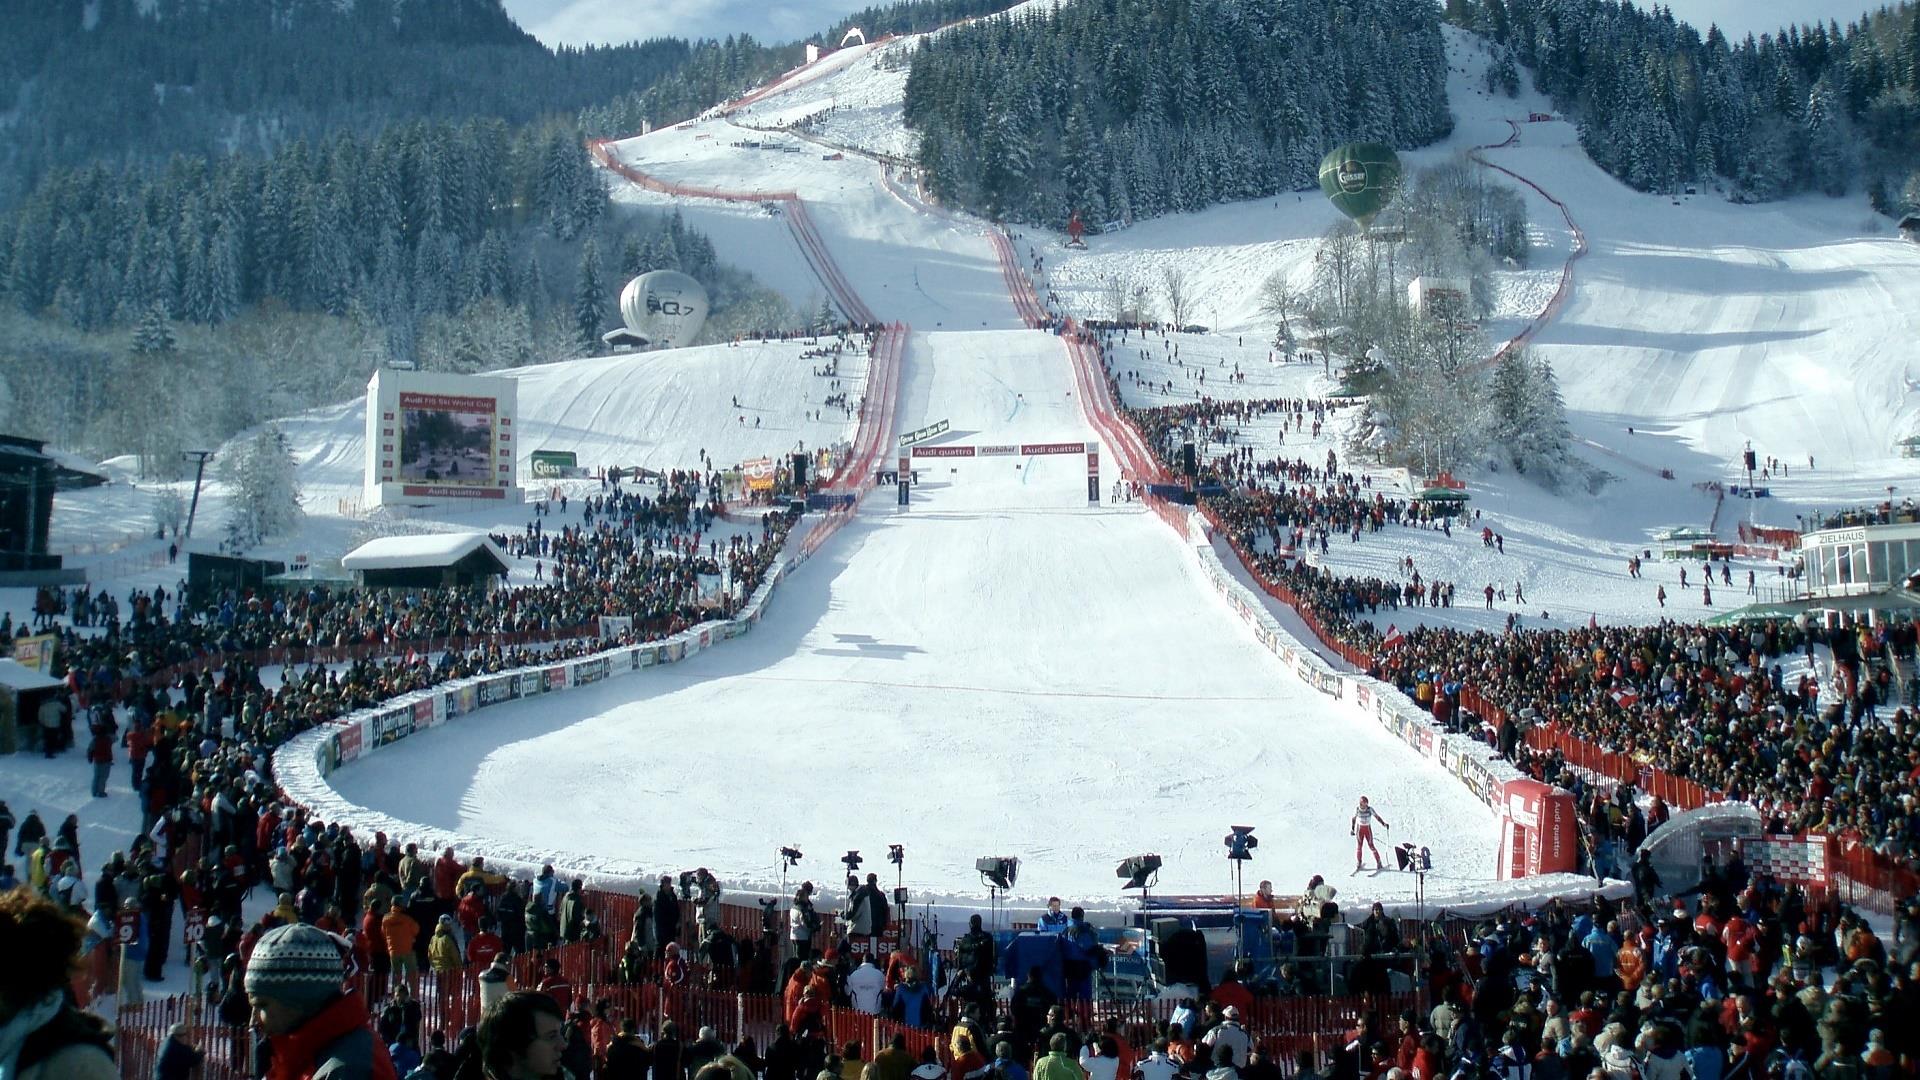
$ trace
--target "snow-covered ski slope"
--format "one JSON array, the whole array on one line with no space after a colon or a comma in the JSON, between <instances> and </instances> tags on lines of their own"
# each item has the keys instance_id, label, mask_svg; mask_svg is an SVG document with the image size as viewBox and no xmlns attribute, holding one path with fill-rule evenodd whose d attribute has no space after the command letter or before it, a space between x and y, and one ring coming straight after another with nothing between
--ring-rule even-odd
<instances>
[{"instance_id":1,"label":"snow-covered ski slope","mask_svg":"<svg viewBox=\"0 0 1920 1080\"><path fill-rule=\"evenodd\" d=\"M532 856L622 875L705 864L728 880L764 887L778 881L772 847L790 841L815 854L906 843L917 894L945 899L981 895L973 859L1011 853L1025 860L1017 894L1074 896L1110 905L1115 862L1146 850L1164 856L1163 890L1220 893L1231 885L1219 840L1229 822L1259 825L1263 843L1254 873L1290 885L1317 872L1344 874L1353 852L1344 825L1358 794L1371 793L1396 829L1389 836L1430 844L1449 884L1491 879L1495 819L1466 789L1378 728L1330 714L1324 698L1277 665L1211 591L1170 530L1137 507L1087 506L1083 457L927 459L911 510L894 513L884 495L788 582L754 633L674 667L652 669L602 687L499 708L397 744L333 775L342 795L400 818ZM949 419L946 445L1087 440L1058 341L1033 332L916 335L905 355L900 428ZM1355 886L1370 895L1409 896L1412 879L1392 874Z\"/></svg>"},{"instance_id":2,"label":"snow-covered ski slope","mask_svg":"<svg viewBox=\"0 0 1920 1080\"><path fill-rule=\"evenodd\" d=\"M921 330L1006 329L1020 326L983 227L923 213L890 189L877 165L858 156L826 161L831 151L795 136L744 129L715 116L613 143L606 148L615 160L664 183L750 192L791 192L805 201L835 260L867 303L881 318L906 322ZM623 184L615 188L615 198L653 207L672 205L695 227L709 230L723 256L755 268L760 249L776 250L774 284L798 304L822 294L820 284L789 273L798 254L777 214L745 204L682 198Z\"/></svg>"},{"instance_id":3,"label":"snow-covered ski slope","mask_svg":"<svg viewBox=\"0 0 1920 1080\"><path fill-rule=\"evenodd\" d=\"M971 859L991 851L1030 859L1021 890L1111 896L1110 861L1154 847L1167 857L1166 887L1218 891L1226 879L1217 837L1229 819L1261 826L1259 874L1283 882L1347 868L1343 820L1358 793L1373 794L1401 839L1456 845L1436 852L1462 883L1492 876L1493 819L1452 781L1367 727L1333 713L1250 643L1164 527L1138 511L1087 508L1080 457L935 465L912 510L896 515L880 497L784 585L766 624L687 664L530 705L505 706L407 741L335 774L344 789L378 811L465 836L472 846L655 868L700 861L739 881L770 880L773 844L796 841L811 852L903 841L939 892L957 896L972 886ZM1475 501L1509 541L1502 556L1467 535L1410 531L1332 548L1332 566L1380 574L1412 552L1426 577L1459 581L1462 608L1421 617L1483 626L1546 606L1558 621L1697 617L1700 604L1654 608L1654 580L1627 583L1619 565L1659 524L1706 523L1715 506L1692 482L1727 478L1740 442L1820 469L1773 482L1785 499L1756 508L1765 522L1910 482L1889 443L1908 429L1913 253L1860 228L1869 218L1858 200L1734 208L1704 194L1681 207L1623 189L1585 161L1564 124L1524 124L1517 145L1485 153L1566 202L1591 244L1566 305L1539 340L1561 375L1584 452L1618 478L1597 497L1552 495L1513 475L1469 470ZM913 322L895 430L949 418L948 443L1088 438L1058 341L1018 326L983 225L920 207L868 159L825 160L818 144L749 130L718 116L615 145L620 160L669 182L800 195L851 284L880 317ZM701 448L721 462L778 451L803 434L809 362L720 347L561 365L520 373L529 448L580 448L583 464L690 465ZM1335 218L1315 197L1280 197L1132 226L1068 258L1054 236L1027 231L1069 309L1094 316L1101 275L1152 283L1176 261L1200 297L1196 320L1248 334L1245 348L1216 334L1188 347L1188 360L1263 363L1254 291L1272 269L1305 281L1308 243ZM676 198L622 186L618 198L679 208L721 251L802 303L823 291L783 220L756 206ZM1485 59L1474 39L1450 33L1457 133L1415 162L1501 140L1544 101L1490 99L1473 87ZM1533 267L1504 277L1496 338L1518 330L1551 296L1572 238L1551 204L1529 193L1538 242ZM289 421L311 492L357 489L358 405ZM1182 385L1183 368L1156 358L1140 365L1175 388L1131 402L1326 392L1304 368L1241 384ZM790 91L837 100L838 86L883 79L874 57L870 48ZM1333 447L1354 467L1393 479L1340 445L1344 415L1321 440L1290 436L1285 452L1315 461ZM1477 583L1526 578L1530 604L1470 612ZM304 540L333 555L351 528L320 496ZM733 393L769 408L758 432L729 405ZM746 110L772 114L785 95L771 93ZM731 146L746 141L792 143L797 152ZM809 441L845 437L844 421Z\"/></svg>"}]
</instances>

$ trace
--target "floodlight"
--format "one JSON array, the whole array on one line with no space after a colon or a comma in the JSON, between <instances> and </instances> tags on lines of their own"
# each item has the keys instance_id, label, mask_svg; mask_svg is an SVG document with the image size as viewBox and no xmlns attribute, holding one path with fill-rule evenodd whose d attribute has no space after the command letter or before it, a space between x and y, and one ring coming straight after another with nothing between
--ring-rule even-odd
<instances>
[{"instance_id":1,"label":"floodlight","mask_svg":"<svg viewBox=\"0 0 1920 1080\"><path fill-rule=\"evenodd\" d=\"M1158 871L1162 865L1162 858L1156 854L1144 854L1128 858L1120 862L1116 868L1116 876L1127 880L1127 884L1123 885L1123 889L1148 889L1157 879Z\"/></svg>"},{"instance_id":2,"label":"floodlight","mask_svg":"<svg viewBox=\"0 0 1920 1080\"><path fill-rule=\"evenodd\" d=\"M1229 860L1244 861L1251 859L1252 849L1258 846L1258 839L1252 835L1255 827L1249 826L1233 825L1230 832L1224 839L1224 844L1228 851Z\"/></svg>"},{"instance_id":3,"label":"floodlight","mask_svg":"<svg viewBox=\"0 0 1920 1080\"><path fill-rule=\"evenodd\" d=\"M982 857L976 860L976 868L985 883L996 889L1011 889L1017 879L1019 861L1017 857L1003 856L1005 857Z\"/></svg>"}]
</instances>

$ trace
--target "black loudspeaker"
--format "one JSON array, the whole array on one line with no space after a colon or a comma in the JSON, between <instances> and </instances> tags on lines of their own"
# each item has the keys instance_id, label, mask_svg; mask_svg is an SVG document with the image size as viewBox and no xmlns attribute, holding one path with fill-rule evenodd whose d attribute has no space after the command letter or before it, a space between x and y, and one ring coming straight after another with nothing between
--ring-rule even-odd
<instances>
[{"instance_id":1,"label":"black loudspeaker","mask_svg":"<svg viewBox=\"0 0 1920 1080\"><path fill-rule=\"evenodd\" d=\"M804 453L795 453L792 458L793 466L792 474L794 486L798 488L806 488L808 481L808 456Z\"/></svg>"},{"instance_id":2,"label":"black loudspeaker","mask_svg":"<svg viewBox=\"0 0 1920 1080\"><path fill-rule=\"evenodd\" d=\"M1746 449L1743 454L1745 471L1752 472L1756 470L1756 453L1750 449Z\"/></svg>"},{"instance_id":3,"label":"black loudspeaker","mask_svg":"<svg viewBox=\"0 0 1920 1080\"><path fill-rule=\"evenodd\" d=\"M1195 445L1191 442L1184 442L1182 446L1181 456L1183 472L1189 476L1195 476L1197 471Z\"/></svg>"}]
</instances>

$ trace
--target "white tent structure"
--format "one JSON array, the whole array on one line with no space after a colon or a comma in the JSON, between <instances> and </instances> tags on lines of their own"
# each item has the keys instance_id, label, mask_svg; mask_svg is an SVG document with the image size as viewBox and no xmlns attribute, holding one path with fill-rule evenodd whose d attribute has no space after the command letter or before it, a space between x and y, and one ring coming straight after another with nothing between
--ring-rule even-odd
<instances>
[{"instance_id":1,"label":"white tent structure","mask_svg":"<svg viewBox=\"0 0 1920 1080\"><path fill-rule=\"evenodd\" d=\"M367 542L341 558L341 568L353 572L363 584L373 587L431 587L476 584L497 579L509 572L509 557L488 535L478 532L455 532L439 534L382 537Z\"/></svg>"},{"instance_id":2,"label":"white tent structure","mask_svg":"<svg viewBox=\"0 0 1920 1080\"><path fill-rule=\"evenodd\" d=\"M16 693L23 691L58 688L64 685L61 681L20 663L10 658L0 658L0 689Z\"/></svg>"}]
</instances>

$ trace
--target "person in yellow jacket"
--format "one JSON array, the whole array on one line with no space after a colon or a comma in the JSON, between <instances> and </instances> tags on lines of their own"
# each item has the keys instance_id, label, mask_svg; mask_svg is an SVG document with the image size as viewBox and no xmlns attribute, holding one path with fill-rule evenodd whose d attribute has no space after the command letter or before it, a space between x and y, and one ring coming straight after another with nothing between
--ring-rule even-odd
<instances>
[{"instance_id":1,"label":"person in yellow jacket","mask_svg":"<svg viewBox=\"0 0 1920 1080\"><path fill-rule=\"evenodd\" d=\"M1085 1074L1074 1057L1068 1036L1062 1033L1056 1033L1050 1038L1047 1054L1037 1060L1032 1071L1032 1080L1085 1080Z\"/></svg>"},{"instance_id":2,"label":"person in yellow jacket","mask_svg":"<svg viewBox=\"0 0 1920 1080\"><path fill-rule=\"evenodd\" d=\"M29 856L28 865L28 882L33 891L43 897L48 893L50 848L44 835Z\"/></svg>"},{"instance_id":3,"label":"person in yellow jacket","mask_svg":"<svg viewBox=\"0 0 1920 1080\"><path fill-rule=\"evenodd\" d=\"M456 971L463 965L461 949L454 935L454 923L451 916L441 915L428 948L429 964L434 972L444 974Z\"/></svg>"},{"instance_id":4,"label":"person in yellow jacket","mask_svg":"<svg viewBox=\"0 0 1920 1080\"><path fill-rule=\"evenodd\" d=\"M507 880L505 876L485 870L483 857L475 856L471 859L470 867L458 878L453 899L466 896L470 888L476 885L486 889L493 889L505 884Z\"/></svg>"}]
</instances>

